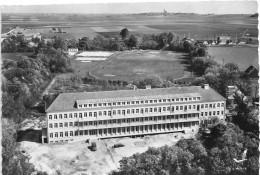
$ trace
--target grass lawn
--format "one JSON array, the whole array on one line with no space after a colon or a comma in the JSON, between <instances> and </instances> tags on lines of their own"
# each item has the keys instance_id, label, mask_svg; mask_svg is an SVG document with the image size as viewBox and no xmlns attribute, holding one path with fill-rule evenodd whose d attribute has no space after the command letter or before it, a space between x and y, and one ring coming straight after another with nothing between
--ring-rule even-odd
<instances>
[{"instance_id":1,"label":"grass lawn","mask_svg":"<svg viewBox=\"0 0 260 175\"><path fill-rule=\"evenodd\" d=\"M229 63L235 63L239 66L242 71L246 69L251 65L255 66L255 67L259 68L258 61L258 48L244 47L209 47L208 49L209 53L218 63L223 64L223 58L224 60L224 64Z\"/></svg>"},{"instance_id":2,"label":"grass lawn","mask_svg":"<svg viewBox=\"0 0 260 175\"><path fill-rule=\"evenodd\" d=\"M10 59L16 61L20 60L22 57L22 56L26 56L31 57L35 56L33 52L23 52L21 53L1 53L1 58L4 59Z\"/></svg>"},{"instance_id":3,"label":"grass lawn","mask_svg":"<svg viewBox=\"0 0 260 175\"><path fill-rule=\"evenodd\" d=\"M164 79L168 77L177 78L184 76L184 65L180 63L180 59L183 55L179 53L170 52L166 51L131 51L129 52L122 52L116 59L109 63L97 69L94 74L103 79L132 81L144 79L146 77L151 75L155 75L159 76Z\"/></svg>"}]
</instances>

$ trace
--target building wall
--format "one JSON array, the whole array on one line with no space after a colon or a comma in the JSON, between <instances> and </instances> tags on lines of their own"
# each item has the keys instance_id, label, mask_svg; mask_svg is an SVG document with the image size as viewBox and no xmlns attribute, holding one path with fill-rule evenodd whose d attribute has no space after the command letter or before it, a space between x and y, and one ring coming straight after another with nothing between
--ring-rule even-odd
<instances>
[{"instance_id":1,"label":"building wall","mask_svg":"<svg viewBox=\"0 0 260 175\"><path fill-rule=\"evenodd\" d=\"M192 101L175 104L169 102L152 104L143 104L135 105L95 107L91 108L80 108L73 111L47 113L48 129L48 143L63 141L68 141L84 139L92 139L141 135L182 131L186 131L188 132L197 130L200 123L204 123L214 116L218 116L220 119L224 119L225 109L225 101L213 102L205 103L207 102Z\"/></svg>"}]
</instances>

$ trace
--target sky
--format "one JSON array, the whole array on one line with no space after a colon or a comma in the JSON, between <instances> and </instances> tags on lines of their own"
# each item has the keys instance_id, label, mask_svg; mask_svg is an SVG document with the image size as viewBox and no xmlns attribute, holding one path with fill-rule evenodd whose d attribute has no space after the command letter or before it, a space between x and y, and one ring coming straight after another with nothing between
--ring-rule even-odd
<instances>
[{"instance_id":1,"label":"sky","mask_svg":"<svg viewBox=\"0 0 260 175\"><path fill-rule=\"evenodd\" d=\"M166 11L174 13L193 13L206 14L210 13L219 14L252 14L257 12L257 1L212 1L180 1L174 2L167 0L163 2L146 1L144 2L141 0L132 0L131 3L129 1L107 0L109 1L100 0L94 2L103 2L101 3L95 3L92 1L84 1L85 4L77 4L83 2L79 0L75 1L66 0L60 1L39 1L40 3L35 3L35 1L29 1L29 3L26 3L26 1L18 1L12 4L23 4L21 5L10 5L13 0L9 0L4 2L5 6L2 7L2 12L5 13L80 13L97 14L108 13L112 14L129 13L161 12L165 9ZM64 3L68 3L70 4L48 5L24 5L27 4L41 4L43 2L47 2L44 4L50 4L63 2Z\"/></svg>"}]
</instances>

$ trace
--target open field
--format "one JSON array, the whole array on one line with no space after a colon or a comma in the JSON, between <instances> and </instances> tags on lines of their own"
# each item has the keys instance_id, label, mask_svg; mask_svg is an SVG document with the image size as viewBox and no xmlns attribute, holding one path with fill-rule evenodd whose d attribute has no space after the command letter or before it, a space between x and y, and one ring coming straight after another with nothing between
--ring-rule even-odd
<instances>
[{"instance_id":1,"label":"open field","mask_svg":"<svg viewBox=\"0 0 260 175\"><path fill-rule=\"evenodd\" d=\"M244 47L209 47L208 49L209 53L219 64L223 64L223 58L224 60L224 64L229 63L235 63L239 66L242 71L246 69L251 65L255 66L255 67L259 68L258 59L258 48Z\"/></svg>"},{"instance_id":2,"label":"open field","mask_svg":"<svg viewBox=\"0 0 260 175\"><path fill-rule=\"evenodd\" d=\"M73 17L69 14L32 14L28 15L16 14L9 15L7 14L3 14L2 23L2 33L9 31L9 27L19 26L22 28L31 29L25 33L33 33L50 33L51 27L61 27L66 33L66 35L78 38L85 36L92 38L97 35L101 35L105 37L120 37L119 34L120 30L126 27L130 32L135 34L140 37L149 33L172 32L181 37L188 36L190 34L193 39L213 39L215 35L230 35L233 40L235 36L241 37L246 30L250 37L258 37L258 32L257 28L258 22L257 18L251 18L250 15L204 15L182 14L165 16L159 15L155 16L141 15L87 15L81 14Z\"/></svg>"},{"instance_id":3,"label":"open field","mask_svg":"<svg viewBox=\"0 0 260 175\"><path fill-rule=\"evenodd\" d=\"M59 174L58 172L63 175L78 175L80 174L103 175L107 174L113 170L119 168L119 161L124 157L130 156L135 153L141 153L146 151L150 147L160 147L166 145L171 146L175 144L181 137L188 138L193 137L193 134L174 133L170 134L164 134L152 136L147 136L143 138L122 138L103 140L97 141L97 151L93 152L88 149L89 144L84 141L64 144L65 143L45 144L41 144L30 142L22 142L20 147L21 151L30 158L29 162L35 165L35 168L40 171L46 172L51 175ZM116 148L112 148L112 146L117 143L121 143L125 145L124 147ZM173 137L178 134L178 138Z\"/></svg>"},{"instance_id":4,"label":"open field","mask_svg":"<svg viewBox=\"0 0 260 175\"><path fill-rule=\"evenodd\" d=\"M122 80L131 81L144 79L146 77L152 75L156 75L164 79L168 77L177 78L184 76L184 69L185 69L184 65L180 63L180 60L183 55L182 53L177 53L166 51L126 51L128 52L123 52L117 56L117 58L110 62L97 68L93 73L96 76L103 79Z\"/></svg>"}]
</instances>

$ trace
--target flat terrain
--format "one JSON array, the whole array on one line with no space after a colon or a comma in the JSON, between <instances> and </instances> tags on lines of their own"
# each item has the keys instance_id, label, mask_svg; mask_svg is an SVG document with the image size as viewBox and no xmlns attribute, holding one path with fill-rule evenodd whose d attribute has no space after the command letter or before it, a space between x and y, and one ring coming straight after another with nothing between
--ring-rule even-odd
<instances>
[{"instance_id":1,"label":"flat terrain","mask_svg":"<svg viewBox=\"0 0 260 175\"><path fill-rule=\"evenodd\" d=\"M250 37L258 37L258 30L257 28L258 22L257 18L248 17L251 15L204 15L182 14L170 15L166 16L160 15L155 15L151 16L147 15L127 15L123 14L113 15L89 15L79 14L75 16L71 16L70 14L32 14L28 15L16 14L9 15L7 14L3 14L2 19L2 33L8 32L10 27L20 26L21 28L25 28L24 34L47 33L52 36L51 27L61 27L66 34L60 35L61 36L80 38L84 36L92 38L98 35L106 37L120 37L119 34L120 30L127 27L131 33L141 37L145 34L165 32L172 32L181 37L190 35L193 39L212 39L217 35L230 35L233 40L236 36L240 37L244 35L246 30Z\"/></svg>"},{"instance_id":2,"label":"flat terrain","mask_svg":"<svg viewBox=\"0 0 260 175\"><path fill-rule=\"evenodd\" d=\"M255 66L255 67L259 68L258 59L258 48L244 47L209 47L208 49L209 53L219 64L223 64L223 58L224 60L224 64L229 63L235 63L239 66L241 71L245 70L246 69L251 65Z\"/></svg>"},{"instance_id":3,"label":"flat terrain","mask_svg":"<svg viewBox=\"0 0 260 175\"><path fill-rule=\"evenodd\" d=\"M16 61L20 60L22 57L22 56L26 56L30 57L34 56L34 53L29 53L31 52L27 53L1 53L1 58L4 59L10 59Z\"/></svg>"},{"instance_id":4,"label":"flat terrain","mask_svg":"<svg viewBox=\"0 0 260 175\"><path fill-rule=\"evenodd\" d=\"M129 51L123 52L117 56L117 58L110 62L97 68L93 73L96 76L103 79L118 80L132 81L137 80L141 80L150 75L155 75L165 79L168 77L177 78L184 76L184 70L185 68L183 64L181 64L180 60L184 55L181 53L176 53L168 51L145 51L139 50L137 51Z\"/></svg>"},{"instance_id":5,"label":"flat terrain","mask_svg":"<svg viewBox=\"0 0 260 175\"><path fill-rule=\"evenodd\" d=\"M84 142L85 141L71 143L41 144L30 142L25 141L21 143L20 149L25 152L24 154L29 156L30 160L28 161L35 165L35 168L40 171L46 172L50 175L54 175L58 174L58 170L62 175L79 175L84 173L94 175L103 175L107 174L113 170L119 168L119 161L124 157L130 156L136 153L141 153L146 151L150 147L160 147L166 145L173 146L181 137L188 138L193 137L192 134L175 133L171 134L165 134L132 139L130 138L124 138L112 139L97 141L97 151L93 152L88 149L89 144ZM124 147L116 148L112 148L112 146L117 143L121 143L125 145ZM178 138L173 137L178 134Z\"/></svg>"}]
</instances>

